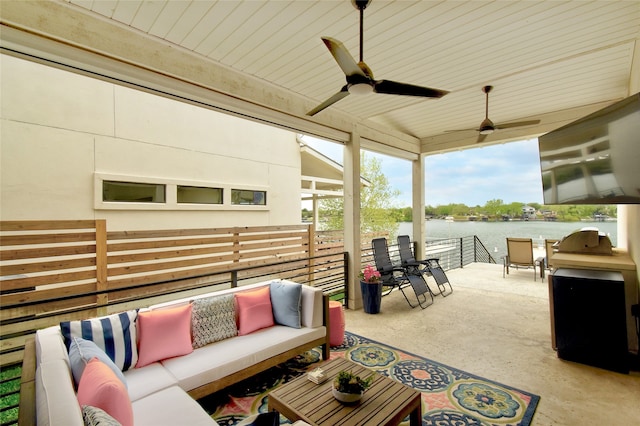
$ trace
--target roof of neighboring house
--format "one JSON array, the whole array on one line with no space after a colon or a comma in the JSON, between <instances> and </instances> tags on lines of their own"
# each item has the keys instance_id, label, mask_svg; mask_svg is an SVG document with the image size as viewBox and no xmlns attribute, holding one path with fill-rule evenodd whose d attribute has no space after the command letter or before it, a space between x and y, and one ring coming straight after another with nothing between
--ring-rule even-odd
<instances>
[{"instance_id":1,"label":"roof of neighboring house","mask_svg":"<svg viewBox=\"0 0 640 426\"><path fill-rule=\"evenodd\" d=\"M315 195L321 197L342 197L344 185L344 169L342 165L307 145L303 142L299 140L301 157L301 191L304 199L308 198L303 195ZM361 176L361 186L369 186L370 182Z\"/></svg>"}]
</instances>

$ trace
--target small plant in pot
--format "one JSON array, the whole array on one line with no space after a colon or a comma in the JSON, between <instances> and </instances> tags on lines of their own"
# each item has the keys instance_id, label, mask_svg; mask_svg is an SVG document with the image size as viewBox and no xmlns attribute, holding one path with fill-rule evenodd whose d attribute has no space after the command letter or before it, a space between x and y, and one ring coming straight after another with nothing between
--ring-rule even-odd
<instances>
[{"instance_id":1,"label":"small plant in pot","mask_svg":"<svg viewBox=\"0 0 640 426\"><path fill-rule=\"evenodd\" d=\"M381 273L370 264L365 266L363 270L359 273L360 279L360 285L363 301L363 307L365 312L371 314L376 314L380 312L382 287L382 280Z\"/></svg>"},{"instance_id":2,"label":"small plant in pot","mask_svg":"<svg viewBox=\"0 0 640 426\"><path fill-rule=\"evenodd\" d=\"M340 401L346 403L352 403L360 400L364 392L371 384L375 376L375 373L371 373L368 377L363 378L349 371L342 370L338 373L333 382L333 386L332 391L335 398Z\"/></svg>"},{"instance_id":3,"label":"small plant in pot","mask_svg":"<svg viewBox=\"0 0 640 426\"><path fill-rule=\"evenodd\" d=\"M379 271L375 269L372 265L369 264L360 272L359 277L361 281L372 284L376 284L381 282L381 275Z\"/></svg>"}]
</instances>

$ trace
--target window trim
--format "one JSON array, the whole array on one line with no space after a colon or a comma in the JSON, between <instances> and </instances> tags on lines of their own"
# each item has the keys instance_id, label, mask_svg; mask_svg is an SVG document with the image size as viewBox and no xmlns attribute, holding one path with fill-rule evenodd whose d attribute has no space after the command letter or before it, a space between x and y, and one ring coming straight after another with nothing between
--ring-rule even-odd
<instances>
[{"instance_id":1,"label":"window trim","mask_svg":"<svg viewBox=\"0 0 640 426\"><path fill-rule=\"evenodd\" d=\"M211 181L202 181L183 179L170 179L157 177L114 174L108 173L94 172L94 210L137 210L162 211L269 211L269 204L261 205L237 205L231 203L231 189L242 190L270 192L270 187L261 185L246 185L231 183L223 183ZM103 181L111 181L132 183L165 184L165 203L123 202L103 201L102 196ZM223 195L223 204L177 203L177 190L178 186L190 186L222 189Z\"/></svg>"}]
</instances>

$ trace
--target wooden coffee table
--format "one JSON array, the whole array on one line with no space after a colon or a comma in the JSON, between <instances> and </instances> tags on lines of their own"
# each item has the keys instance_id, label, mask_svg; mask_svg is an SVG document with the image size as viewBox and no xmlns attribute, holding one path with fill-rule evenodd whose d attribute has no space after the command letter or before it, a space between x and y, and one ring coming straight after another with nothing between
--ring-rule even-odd
<instances>
[{"instance_id":1,"label":"wooden coffee table","mask_svg":"<svg viewBox=\"0 0 640 426\"><path fill-rule=\"evenodd\" d=\"M421 393L416 390L376 373L373 383L365 392L361 400L356 405L347 405L338 401L333 397L331 389L333 380L340 370L349 370L365 378L371 374L371 370L345 359L338 358L320 366L329 379L320 385L312 382L304 375L272 391L268 397L268 409L277 411L293 422L299 420L315 425L398 425L409 414L411 426L419 426L422 422Z\"/></svg>"}]
</instances>

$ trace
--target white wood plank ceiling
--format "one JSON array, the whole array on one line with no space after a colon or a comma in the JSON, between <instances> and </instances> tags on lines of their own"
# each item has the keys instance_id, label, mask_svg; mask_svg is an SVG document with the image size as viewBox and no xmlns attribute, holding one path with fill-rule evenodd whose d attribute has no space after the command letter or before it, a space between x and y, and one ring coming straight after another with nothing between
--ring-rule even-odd
<instances>
[{"instance_id":1,"label":"white wood plank ceiling","mask_svg":"<svg viewBox=\"0 0 640 426\"><path fill-rule=\"evenodd\" d=\"M537 135L567 122L562 111L589 111L629 95L634 56L639 61L640 1L396 1L374 0L364 12L364 58L376 77L451 91L439 100L377 94L362 96L351 95L327 109L361 123L375 122L378 127L390 128L420 140L423 152L475 144L476 131L447 132L451 130L477 128L485 115L484 85L493 85L489 103L489 116L496 124L537 118L542 120L540 125L523 128L516 132L496 131L485 143ZM301 99L308 110L338 91L345 83L344 75L319 37L329 36L342 41L357 61L359 46L359 13L348 0L293 1L273 0L175 1L69 0L70 6L89 10L133 31L161 40L222 65L233 72L254 77L294 99ZM305 111L292 107L287 113L304 118ZM312 119L323 123L324 110Z\"/></svg>"}]
</instances>

